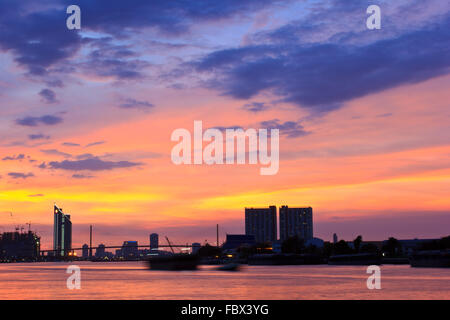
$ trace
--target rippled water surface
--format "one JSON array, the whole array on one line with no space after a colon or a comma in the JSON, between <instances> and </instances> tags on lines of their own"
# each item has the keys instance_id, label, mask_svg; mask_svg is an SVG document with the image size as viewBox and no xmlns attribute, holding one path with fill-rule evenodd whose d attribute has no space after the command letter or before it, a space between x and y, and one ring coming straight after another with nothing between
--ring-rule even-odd
<instances>
[{"instance_id":1,"label":"rippled water surface","mask_svg":"<svg viewBox=\"0 0 450 320\"><path fill-rule=\"evenodd\" d=\"M229 272L217 271L214 266L201 266L198 271L175 272L147 270L144 264L139 262L78 262L81 269L81 290L67 290L66 281L70 275L66 273L68 263L0 264L0 299L450 299L450 269L417 269L404 265L398 266L386 265L381 267L381 290L368 290L366 284L367 278L366 267L355 266L249 266L238 272Z\"/></svg>"}]
</instances>

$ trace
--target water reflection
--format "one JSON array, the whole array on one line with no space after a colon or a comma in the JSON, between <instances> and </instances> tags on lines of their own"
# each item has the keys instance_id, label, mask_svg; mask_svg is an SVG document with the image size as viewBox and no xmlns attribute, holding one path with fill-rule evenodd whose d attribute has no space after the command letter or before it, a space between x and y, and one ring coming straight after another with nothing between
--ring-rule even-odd
<instances>
[{"instance_id":1,"label":"water reflection","mask_svg":"<svg viewBox=\"0 0 450 320\"><path fill-rule=\"evenodd\" d=\"M144 263L130 262L104 263L80 262L81 272L81 290L68 290L66 286L67 275L66 270L68 263L0 264L0 299L450 299L450 269L417 269L404 265L396 266L390 265L382 266L381 290L368 290L366 286L367 275L365 266L248 266L240 272L225 272L217 270L215 266L200 266L198 271L171 272L167 271L149 271Z\"/></svg>"}]
</instances>

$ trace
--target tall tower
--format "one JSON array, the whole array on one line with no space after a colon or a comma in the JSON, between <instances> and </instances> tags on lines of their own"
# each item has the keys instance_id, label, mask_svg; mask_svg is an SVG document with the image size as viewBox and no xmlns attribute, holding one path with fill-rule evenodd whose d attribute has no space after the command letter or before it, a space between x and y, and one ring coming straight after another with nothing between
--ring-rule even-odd
<instances>
[{"instance_id":1,"label":"tall tower","mask_svg":"<svg viewBox=\"0 0 450 320\"><path fill-rule=\"evenodd\" d=\"M255 240L259 243L268 242L272 242L277 240L277 231L276 206L271 206L268 208L245 208L245 229L246 235L251 235L255 236Z\"/></svg>"},{"instance_id":2,"label":"tall tower","mask_svg":"<svg viewBox=\"0 0 450 320\"><path fill-rule=\"evenodd\" d=\"M313 239L313 211L311 207L301 208L290 208L287 206L281 206L279 209L280 231L280 240L284 241L290 237L296 236L306 241Z\"/></svg>"},{"instance_id":3,"label":"tall tower","mask_svg":"<svg viewBox=\"0 0 450 320\"><path fill-rule=\"evenodd\" d=\"M69 251L71 250L72 244L72 224L70 219L70 215L64 214L62 209L57 207L55 203L54 208L54 228L53 243L53 247L56 256L64 256L68 255Z\"/></svg>"}]
</instances>

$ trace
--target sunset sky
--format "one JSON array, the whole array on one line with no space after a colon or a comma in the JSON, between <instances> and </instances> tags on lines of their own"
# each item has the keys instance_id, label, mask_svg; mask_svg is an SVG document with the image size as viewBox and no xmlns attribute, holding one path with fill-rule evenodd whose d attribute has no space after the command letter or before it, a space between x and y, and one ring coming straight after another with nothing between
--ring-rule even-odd
<instances>
[{"instance_id":1,"label":"sunset sky","mask_svg":"<svg viewBox=\"0 0 450 320\"><path fill-rule=\"evenodd\" d=\"M269 205L312 206L314 211L314 236L330 241L333 232L350 241L360 234L367 240L381 240L391 236L402 238L433 238L450 235L450 4L441 0L356 1L188 0L78 1L52 0L30 1L0 0L0 232L13 230L14 226L28 224L41 235L44 249L52 246L53 202L72 215L74 247L88 242L89 224L94 225L94 244L120 245L125 240L136 240L146 245L149 233L156 232L176 243L215 241L215 224L220 223L222 233L244 233L244 208ZM176 128L185 128L192 132L194 120L202 120L204 128L280 128L280 168L276 176L259 175L260 165L173 165L170 155L175 143L169 139ZM67 30L66 9L72 3L81 7L81 30ZM366 8L372 4L380 5L382 17L381 30L368 30Z\"/></svg>"}]
</instances>

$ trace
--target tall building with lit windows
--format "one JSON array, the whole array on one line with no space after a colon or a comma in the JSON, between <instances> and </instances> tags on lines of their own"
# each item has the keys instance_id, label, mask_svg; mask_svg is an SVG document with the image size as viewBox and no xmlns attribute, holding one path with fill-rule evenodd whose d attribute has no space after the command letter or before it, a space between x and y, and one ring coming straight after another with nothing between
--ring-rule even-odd
<instances>
[{"instance_id":1,"label":"tall building with lit windows","mask_svg":"<svg viewBox=\"0 0 450 320\"><path fill-rule=\"evenodd\" d=\"M88 244L84 244L82 247L82 258L83 258L87 259L89 256L89 246Z\"/></svg>"},{"instance_id":2,"label":"tall building with lit windows","mask_svg":"<svg viewBox=\"0 0 450 320\"><path fill-rule=\"evenodd\" d=\"M54 226L53 243L53 247L56 256L67 256L71 249L72 245L72 224L70 219L70 215L64 214L62 209L54 205Z\"/></svg>"},{"instance_id":3,"label":"tall building with lit windows","mask_svg":"<svg viewBox=\"0 0 450 320\"><path fill-rule=\"evenodd\" d=\"M281 206L279 209L280 238L283 241L291 237L296 236L306 241L313 239L313 213L311 207L301 208L290 208L287 206Z\"/></svg>"},{"instance_id":4,"label":"tall building with lit windows","mask_svg":"<svg viewBox=\"0 0 450 320\"><path fill-rule=\"evenodd\" d=\"M152 249L157 250L159 246L159 235L156 233L152 233L149 238L150 242L150 249Z\"/></svg>"},{"instance_id":5,"label":"tall building with lit windows","mask_svg":"<svg viewBox=\"0 0 450 320\"><path fill-rule=\"evenodd\" d=\"M256 243L271 242L277 240L277 210L276 206L271 206L268 208L245 208L245 235L254 235Z\"/></svg>"}]
</instances>

